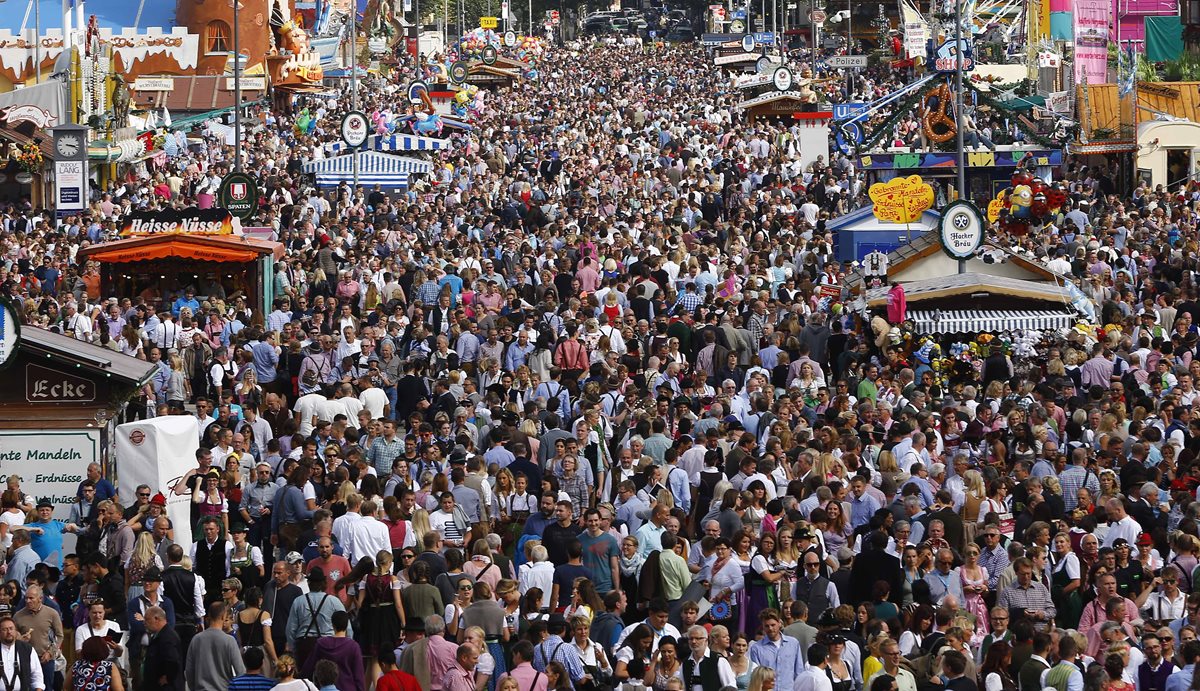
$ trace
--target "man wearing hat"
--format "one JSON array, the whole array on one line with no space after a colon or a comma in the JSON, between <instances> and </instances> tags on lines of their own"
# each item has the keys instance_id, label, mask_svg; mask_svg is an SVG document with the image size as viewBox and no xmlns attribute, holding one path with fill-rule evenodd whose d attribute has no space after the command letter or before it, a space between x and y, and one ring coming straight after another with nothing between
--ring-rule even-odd
<instances>
[{"instance_id":1,"label":"man wearing hat","mask_svg":"<svg viewBox=\"0 0 1200 691\"><path fill-rule=\"evenodd\" d=\"M335 635L332 618L333 612L346 612L341 600L326 592L327 578L323 569L319 566L313 566L309 571L307 577L309 592L294 601L290 609L286 629L286 648L294 653L298 668L303 666L304 662L315 646L318 639ZM348 624L346 636L353 636L352 628Z\"/></svg>"},{"instance_id":2,"label":"man wearing hat","mask_svg":"<svg viewBox=\"0 0 1200 691\"><path fill-rule=\"evenodd\" d=\"M26 525L32 538L31 545L41 560L61 568L63 555L63 532L75 532L78 528L73 524L68 524L53 518L54 504L47 499L39 499L36 510L37 520L31 522Z\"/></svg>"},{"instance_id":3,"label":"man wearing hat","mask_svg":"<svg viewBox=\"0 0 1200 691\"><path fill-rule=\"evenodd\" d=\"M162 592L162 573L157 566L151 565L142 576L143 594L132 598L127 605L129 636L128 642L129 660L134 676L134 687L140 687L141 655L149 641L149 632L146 627L145 614L152 607L162 608L167 614L167 621L173 624L175 620L175 612L173 604Z\"/></svg>"}]
</instances>

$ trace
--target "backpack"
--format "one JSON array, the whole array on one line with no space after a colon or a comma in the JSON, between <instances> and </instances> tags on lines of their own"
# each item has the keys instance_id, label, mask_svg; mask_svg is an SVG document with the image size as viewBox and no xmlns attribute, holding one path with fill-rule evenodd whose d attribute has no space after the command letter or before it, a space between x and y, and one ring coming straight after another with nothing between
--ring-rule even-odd
<instances>
[{"instance_id":1,"label":"backpack","mask_svg":"<svg viewBox=\"0 0 1200 691\"><path fill-rule=\"evenodd\" d=\"M318 386L320 382L320 367L318 363L315 368L312 368L305 371L301 380L301 384L308 388L314 388ZM312 360L315 365L317 361L313 359L312 356L307 356L305 360Z\"/></svg>"}]
</instances>

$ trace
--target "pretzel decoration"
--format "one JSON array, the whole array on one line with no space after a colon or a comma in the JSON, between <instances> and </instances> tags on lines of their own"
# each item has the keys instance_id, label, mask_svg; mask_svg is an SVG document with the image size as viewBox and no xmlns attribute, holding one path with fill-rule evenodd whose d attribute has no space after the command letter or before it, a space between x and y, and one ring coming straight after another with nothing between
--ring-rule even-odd
<instances>
[{"instance_id":1,"label":"pretzel decoration","mask_svg":"<svg viewBox=\"0 0 1200 691\"><path fill-rule=\"evenodd\" d=\"M957 133L955 120L950 111L951 90L948 84L943 84L927 93L922 102L922 114L921 119L923 132L927 140L937 143L944 143L954 138ZM930 99L938 99L937 107L933 108L929 106Z\"/></svg>"}]
</instances>

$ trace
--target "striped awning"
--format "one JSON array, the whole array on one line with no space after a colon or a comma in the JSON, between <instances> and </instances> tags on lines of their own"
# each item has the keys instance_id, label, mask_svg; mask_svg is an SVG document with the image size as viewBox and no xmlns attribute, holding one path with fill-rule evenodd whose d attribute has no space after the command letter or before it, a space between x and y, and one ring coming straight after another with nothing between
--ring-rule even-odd
<instances>
[{"instance_id":1,"label":"striped awning","mask_svg":"<svg viewBox=\"0 0 1200 691\"><path fill-rule=\"evenodd\" d=\"M918 334L943 334L997 332L1024 330L1039 331L1056 330L1073 327L1078 318L1073 312L1050 310L909 310L908 317L915 322L915 329Z\"/></svg>"},{"instance_id":2,"label":"striped awning","mask_svg":"<svg viewBox=\"0 0 1200 691\"><path fill-rule=\"evenodd\" d=\"M385 152L418 151L438 151L452 147L450 140L413 135L394 134L390 135L371 135L361 149ZM345 144L341 142L332 142L327 147L331 152L338 153L345 149Z\"/></svg>"},{"instance_id":3,"label":"striped awning","mask_svg":"<svg viewBox=\"0 0 1200 691\"><path fill-rule=\"evenodd\" d=\"M408 186L410 175L430 172L433 168L432 162L412 158L368 151L355 154L311 161L304 165L304 172L316 175L317 186L326 187L333 187L344 181L353 181L354 175L352 156L358 156L359 162L358 180L360 185L372 185L379 184L386 187L395 188Z\"/></svg>"}]
</instances>

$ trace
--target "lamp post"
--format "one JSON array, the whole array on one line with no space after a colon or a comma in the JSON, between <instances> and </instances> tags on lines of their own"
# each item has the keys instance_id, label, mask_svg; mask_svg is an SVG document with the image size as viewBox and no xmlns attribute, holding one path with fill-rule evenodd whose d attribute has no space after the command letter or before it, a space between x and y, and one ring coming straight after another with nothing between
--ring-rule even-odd
<instances>
[{"instance_id":1,"label":"lamp post","mask_svg":"<svg viewBox=\"0 0 1200 691\"><path fill-rule=\"evenodd\" d=\"M414 78L419 80L421 77L421 48L420 44L422 32L422 27L420 5L420 0L415 0L414 4L415 10L415 22L416 46L414 59L415 65L415 73Z\"/></svg>"},{"instance_id":2,"label":"lamp post","mask_svg":"<svg viewBox=\"0 0 1200 691\"><path fill-rule=\"evenodd\" d=\"M239 18L240 0L230 0L233 11L233 38L234 60L234 100L235 159L234 168L235 172L242 172L242 137L241 108L242 102L241 79Z\"/></svg>"},{"instance_id":3,"label":"lamp post","mask_svg":"<svg viewBox=\"0 0 1200 691\"><path fill-rule=\"evenodd\" d=\"M41 62L40 37L40 4L39 0L32 0L34 6L35 26L34 48L35 52L34 61L34 73L35 83L40 83L40 66Z\"/></svg>"},{"instance_id":4,"label":"lamp post","mask_svg":"<svg viewBox=\"0 0 1200 691\"><path fill-rule=\"evenodd\" d=\"M357 80L356 75L357 66L356 62L357 44L357 6L352 4L350 19L351 30L350 37L351 56L350 67L351 109L356 112L358 108ZM358 191L359 181L359 150L357 146L351 153L352 157L352 169L354 190Z\"/></svg>"},{"instance_id":5,"label":"lamp post","mask_svg":"<svg viewBox=\"0 0 1200 691\"><path fill-rule=\"evenodd\" d=\"M955 0L955 51L956 63L955 78L956 82L955 97L956 138L957 158L957 182L959 199L965 199L965 157L963 127L963 72L962 29L962 0Z\"/></svg>"}]
</instances>

